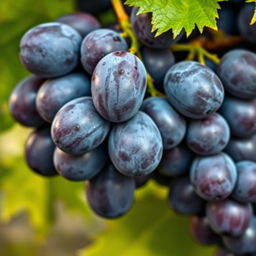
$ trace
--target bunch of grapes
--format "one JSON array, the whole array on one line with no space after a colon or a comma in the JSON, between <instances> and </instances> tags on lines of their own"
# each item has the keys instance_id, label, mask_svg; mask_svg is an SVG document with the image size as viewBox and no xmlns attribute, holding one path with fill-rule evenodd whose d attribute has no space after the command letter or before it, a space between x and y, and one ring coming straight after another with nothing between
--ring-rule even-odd
<instances>
[{"instance_id":1,"label":"bunch of grapes","mask_svg":"<svg viewBox=\"0 0 256 256\"><path fill-rule=\"evenodd\" d=\"M210 62L207 66L191 60L174 60L181 57L175 55L168 47L178 41L187 41L182 32L175 40L171 30L157 37L151 30L151 14L137 14L137 9L133 7L130 17L133 32L141 44L141 59L129 51L129 42L116 31L108 28L102 28L96 18L88 13L78 13L62 16L54 22L42 24L32 28L22 38L20 44L20 59L25 68L33 74L17 84L10 98L10 110L13 117L22 125L35 128L27 140L25 152L26 160L31 169L41 175L48 177L58 175L72 181L86 181L86 194L88 202L95 213L106 218L115 218L126 214L133 204L135 189L144 186L150 178L171 188L168 199L171 208L179 214L191 215L191 231L196 240L205 245L218 244L220 248L216 255L244 255L256 253L256 218L253 213L253 208L256 201L256 54L246 48L229 49L224 53L218 66ZM246 5L239 9L237 30L248 43L256 43L256 25L248 26L253 13L253 6ZM148 72L153 79L155 88L164 93L159 96L152 96L146 92ZM220 19L219 27L229 33L235 33L233 25L229 26ZM230 21L227 9L223 8L226 19Z\"/></svg>"}]
</instances>

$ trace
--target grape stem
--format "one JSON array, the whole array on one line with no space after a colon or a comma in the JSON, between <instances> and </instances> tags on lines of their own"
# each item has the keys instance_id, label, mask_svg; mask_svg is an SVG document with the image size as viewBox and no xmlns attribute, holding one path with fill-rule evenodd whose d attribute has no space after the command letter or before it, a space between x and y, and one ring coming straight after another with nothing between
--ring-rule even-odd
<instances>
[{"instance_id":1,"label":"grape stem","mask_svg":"<svg viewBox=\"0 0 256 256\"><path fill-rule=\"evenodd\" d=\"M139 50L140 46L138 41L135 35L132 30L130 21L128 16L125 11L122 3L121 0L111 0L111 1L119 23L123 31L123 33L121 33L121 36L130 38L131 40L131 47L129 48L129 52L133 54L134 54L141 59L143 59ZM152 96L165 96L165 95L158 91L154 86L153 78L152 78L148 72L147 73L147 89L148 93Z\"/></svg>"}]
</instances>

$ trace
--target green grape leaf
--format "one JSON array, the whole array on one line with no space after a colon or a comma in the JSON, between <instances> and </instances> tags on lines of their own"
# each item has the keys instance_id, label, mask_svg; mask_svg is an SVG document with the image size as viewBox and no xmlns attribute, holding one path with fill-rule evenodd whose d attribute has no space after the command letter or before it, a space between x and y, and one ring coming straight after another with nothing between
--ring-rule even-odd
<instances>
[{"instance_id":1,"label":"green grape leaf","mask_svg":"<svg viewBox=\"0 0 256 256\"><path fill-rule=\"evenodd\" d=\"M255 23L256 21L256 0L248 0L245 2L250 3L255 3L254 15L253 16L250 23L251 25Z\"/></svg>"},{"instance_id":2,"label":"green grape leaf","mask_svg":"<svg viewBox=\"0 0 256 256\"><path fill-rule=\"evenodd\" d=\"M175 37L184 29L188 37L192 31L196 26L201 33L205 26L217 30L216 18L218 18L218 9L220 8L218 2L225 1L225 0L161 0L127 0L126 3L127 5L139 7L139 13L143 13L152 12L152 31L156 31L156 36L157 36L171 29Z\"/></svg>"}]
</instances>

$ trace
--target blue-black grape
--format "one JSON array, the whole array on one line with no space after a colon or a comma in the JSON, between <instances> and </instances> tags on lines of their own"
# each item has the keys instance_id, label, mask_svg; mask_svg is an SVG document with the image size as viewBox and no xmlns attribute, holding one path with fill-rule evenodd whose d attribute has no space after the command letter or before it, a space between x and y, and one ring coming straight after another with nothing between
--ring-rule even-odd
<instances>
[{"instance_id":1,"label":"blue-black grape","mask_svg":"<svg viewBox=\"0 0 256 256\"><path fill-rule=\"evenodd\" d=\"M41 77L47 77L47 78L60 76L68 73L74 69L77 65L79 60L79 51L82 38L78 32L68 25L56 22L52 22L39 25L29 30L22 38L20 44L20 59L24 66L31 72Z\"/></svg>"},{"instance_id":2,"label":"blue-black grape","mask_svg":"<svg viewBox=\"0 0 256 256\"><path fill-rule=\"evenodd\" d=\"M111 5L110 0L76 0L76 5L78 10L95 14L98 14L102 12L107 10L107 9L111 7Z\"/></svg>"},{"instance_id":3,"label":"blue-black grape","mask_svg":"<svg viewBox=\"0 0 256 256\"><path fill-rule=\"evenodd\" d=\"M50 127L46 126L39 128L31 133L26 143L26 148L25 152L26 158L27 163L30 168L37 173L43 176L52 176L57 175L53 162L53 155L55 148L55 146L51 138L50 129Z\"/></svg>"},{"instance_id":4,"label":"blue-black grape","mask_svg":"<svg viewBox=\"0 0 256 256\"><path fill-rule=\"evenodd\" d=\"M146 47L144 47L141 52L142 56L143 62L148 72L154 80L154 84L160 89L162 89L165 75L169 68L174 65L175 61L175 59L174 55L171 51L170 49L153 49Z\"/></svg>"},{"instance_id":5,"label":"blue-black grape","mask_svg":"<svg viewBox=\"0 0 256 256\"><path fill-rule=\"evenodd\" d=\"M237 172L236 167L233 161L226 153L220 153L212 156L199 157L195 158L193 162L190 170L190 174L191 182L199 196L207 200L222 200L228 197L232 192L234 188L235 184L237 180Z\"/></svg>"},{"instance_id":6,"label":"blue-black grape","mask_svg":"<svg viewBox=\"0 0 256 256\"><path fill-rule=\"evenodd\" d=\"M179 145L172 149L163 151L163 155L160 163L157 169L162 175L171 177L180 176L189 172L191 162L192 162L193 155L191 151L186 147L183 145Z\"/></svg>"},{"instance_id":7,"label":"blue-black grape","mask_svg":"<svg viewBox=\"0 0 256 256\"><path fill-rule=\"evenodd\" d=\"M40 126L44 122L38 113L36 107L36 97L39 89L44 80L33 75L31 75L20 82L15 88L11 94L9 101L9 105L10 111L14 119L18 122L25 126L34 127Z\"/></svg>"},{"instance_id":8,"label":"blue-black grape","mask_svg":"<svg viewBox=\"0 0 256 256\"><path fill-rule=\"evenodd\" d=\"M212 245L216 244L220 242L220 238L211 228L208 221L207 217L201 217L195 216L190 219L190 230L194 239L199 243L205 245Z\"/></svg>"},{"instance_id":9,"label":"blue-black grape","mask_svg":"<svg viewBox=\"0 0 256 256\"><path fill-rule=\"evenodd\" d=\"M177 213L179 214L186 215L194 215L202 213L204 209L205 205L204 200L202 199L196 194L192 185L190 182L189 177L185 176L186 177L181 177L177 178L171 186L170 189L169 197L168 198L170 207Z\"/></svg>"},{"instance_id":10,"label":"blue-black grape","mask_svg":"<svg viewBox=\"0 0 256 256\"><path fill-rule=\"evenodd\" d=\"M231 94L239 98L249 99L256 96L256 82L255 84L256 76L256 54L247 50L231 50L224 55L221 60L219 67L218 73L221 79L226 90Z\"/></svg>"},{"instance_id":11,"label":"blue-black grape","mask_svg":"<svg viewBox=\"0 0 256 256\"><path fill-rule=\"evenodd\" d=\"M188 117L198 119L205 117L210 114L218 110L221 105L224 98L224 89L220 80L214 72L209 68L194 61L183 61L176 64L170 68L165 77L164 84L164 88L168 98L170 102L179 112Z\"/></svg>"},{"instance_id":12,"label":"blue-black grape","mask_svg":"<svg viewBox=\"0 0 256 256\"><path fill-rule=\"evenodd\" d=\"M58 18L57 21L58 22L66 24L70 26L80 33L81 36L84 37L92 31L96 29L100 28L100 24L96 18L90 14L89 13L77 12L79 13L74 13L65 15Z\"/></svg>"},{"instance_id":13,"label":"blue-black grape","mask_svg":"<svg viewBox=\"0 0 256 256\"><path fill-rule=\"evenodd\" d=\"M252 255L250 254L249 253L255 253L256 251L256 219L254 216L251 221L250 225L248 227L242 235L237 237L231 237L227 236L223 238L224 245L231 251L238 255ZM256 254L251 254L253 255L251 256L255 255Z\"/></svg>"},{"instance_id":14,"label":"blue-black grape","mask_svg":"<svg viewBox=\"0 0 256 256\"><path fill-rule=\"evenodd\" d=\"M236 164L238 175L237 182L234 190L232 196L237 200L243 202L251 202L256 203L256 164L255 162L247 161L241 161Z\"/></svg>"},{"instance_id":15,"label":"blue-black grape","mask_svg":"<svg viewBox=\"0 0 256 256\"><path fill-rule=\"evenodd\" d=\"M109 154L112 161L115 166L119 171L125 175L132 176L138 176L147 175L155 170L159 163L161 159L163 150L163 146L161 136L159 131L157 127L153 121L149 116L144 113L139 111L133 118L126 122L119 124L117 124L113 127L109 137Z\"/></svg>"},{"instance_id":16,"label":"blue-black grape","mask_svg":"<svg viewBox=\"0 0 256 256\"><path fill-rule=\"evenodd\" d=\"M170 30L156 37L156 32L152 32L152 28L151 19L152 15L149 13L137 14L138 8L133 7L131 14L131 20L132 28L136 36L141 43L146 46L152 48L156 48L160 49L169 47L170 45L175 43L176 42L182 37L183 33L182 33L175 39L174 39L172 31Z\"/></svg>"},{"instance_id":17,"label":"blue-black grape","mask_svg":"<svg viewBox=\"0 0 256 256\"><path fill-rule=\"evenodd\" d=\"M107 155L103 148L99 147L95 149L84 154L80 156L75 156L64 152L57 148L54 153L54 165L59 174L68 179L72 181L81 181L92 178L100 172L103 168L107 161Z\"/></svg>"},{"instance_id":18,"label":"blue-black grape","mask_svg":"<svg viewBox=\"0 0 256 256\"><path fill-rule=\"evenodd\" d=\"M231 236L237 236L242 235L249 225L252 218L252 209L250 204L246 204L227 199L222 201L208 202L206 208L207 216L210 225L215 232L219 234Z\"/></svg>"},{"instance_id":19,"label":"blue-black grape","mask_svg":"<svg viewBox=\"0 0 256 256\"><path fill-rule=\"evenodd\" d=\"M186 129L186 122L184 118L178 113L177 113L169 103L168 100L160 97L150 97L145 100L142 105L141 110L150 116L157 126L161 134L163 142L164 149L170 149L176 147L181 142L185 135Z\"/></svg>"},{"instance_id":20,"label":"blue-black grape","mask_svg":"<svg viewBox=\"0 0 256 256\"><path fill-rule=\"evenodd\" d=\"M220 115L216 113L208 116L200 120L191 120L188 125L187 134L187 144L190 149L196 153L200 155L210 155L215 154L221 152L225 148L229 141L230 137L230 130L228 125L225 119Z\"/></svg>"},{"instance_id":21,"label":"blue-black grape","mask_svg":"<svg viewBox=\"0 0 256 256\"><path fill-rule=\"evenodd\" d=\"M60 108L68 102L76 98L84 96L89 96L91 92L91 86L90 81L88 77L81 73L73 73L68 75L58 78L48 80L44 82L38 92L36 102L37 109L42 118L47 121L51 123L54 117Z\"/></svg>"},{"instance_id":22,"label":"blue-black grape","mask_svg":"<svg viewBox=\"0 0 256 256\"><path fill-rule=\"evenodd\" d=\"M99 215L105 218L115 218L121 216L129 211L131 207L134 200L134 196L135 184L133 179L129 177L120 174L111 164L102 170L99 174L88 182L86 191L87 197L89 204L94 211Z\"/></svg>"},{"instance_id":23,"label":"blue-black grape","mask_svg":"<svg viewBox=\"0 0 256 256\"><path fill-rule=\"evenodd\" d=\"M122 122L128 120L136 114L141 106L145 94L146 86L146 71L142 62L133 54L123 51L120 51L111 53L106 56L97 64L92 77L92 96L95 107L100 114L106 119L113 122Z\"/></svg>"},{"instance_id":24,"label":"blue-black grape","mask_svg":"<svg viewBox=\"0 0 256 256\"><path fill-rule=\"evenodd\" d=\"M112 52L119 51L128 51L128 46L124 38L119 35L118 33L113 30L109 29L97 29L86 36L82 42L81 47L81 62L85 70L90 74L92 74L96 66L101 59L108 54Z\"/></svg>"},{"instance_id":25,"label":"blue-black grape","mask_svg":"<svg viewBox=\"0 0 256 256\"><path fill-rule=\"evenodd\" d=\"M52 137L55 144L62 150L67 153L78 155L83 154L96 148L103 142L107 135L109 131L110 127L110 123L102 118L97 112L93 105L91 97L82 97L73 100L64 105L58 112L55 117L52 124Z\"/></svg>"},{"instance_id":26,"label":"blue-black grape","mask_svg":"<svg viewBox=\"0 0 256 256\"><path fill-rule=\"evenodd\" d=\"M232 134L239 137L246 137L250 136L256 132L256 99L248 100L244 100L233 97L225 97L224 101L220 109L220 113L224 116L228 123Z\"/></svg>"},{"instance_id":27,"label":"blue-black grape","mask_svg":"<svg viewBox=\"0 0 256 256\"><path fill-rule=\"evenodd\" d=\"M256 134L252 135L252 136L244 138L237 138L233 137L230 141L225 149L225 150L232 158L235 162L241 161L244 160L252 161L256 162Z\"/></svg>"}]
</instances>

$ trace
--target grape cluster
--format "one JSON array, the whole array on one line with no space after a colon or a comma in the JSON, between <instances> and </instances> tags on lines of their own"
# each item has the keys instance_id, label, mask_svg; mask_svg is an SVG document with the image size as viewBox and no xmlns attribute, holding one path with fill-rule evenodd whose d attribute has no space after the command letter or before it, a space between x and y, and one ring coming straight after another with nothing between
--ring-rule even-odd
<instances>
[{"instance_id":1,"label":"grape cluster","mask_svg":"<svg viewBox=\"0 0 256 256\"><path fill-rule=\"evenodd\" d=\"M134 8L131 12L131 22L133 31L142 45L142 60L128 51L130 43L116 31L108 28L100 28L100 24L95 17L88 13L69 14L59 18L54 22L41 24L29 30L22 38L20 44L20 59L25 68L33 74L18 83L10 97L10 111L15 120L25 126L36 127L27 140L25 152L27 162L31 169L42 176L51 176L60 175L71 181L86 181L86 194L89 205L99 215L106 218L114 218L125 214L133 205L135 189L144 186L150 178L170 188L168 199L170 207L179 214L191 216L191 232L197 241L205 245L218 244L220 248L216 255L244 255L256 253L256 217L253 213L256 201L256 54L245 48L231 49L222 56L221 63L217 66L209 64L212 68L195 61L181 60L175 62L175 56L168 47L179 40L185 40L182 32L175 40L171 30L156 38L152 31L150 14L136 14L138 9ZM249 27L249 19L252 15L252 5L246 5L241 9L238 19L238 31L249 42L256 42L256 25ZM147 84L147 71L152 77L156 87L167 96L151 96L146 92ZM220 28L228 33L233 33L227 23L219 23Z\"/></svg>"}]
</instances>

